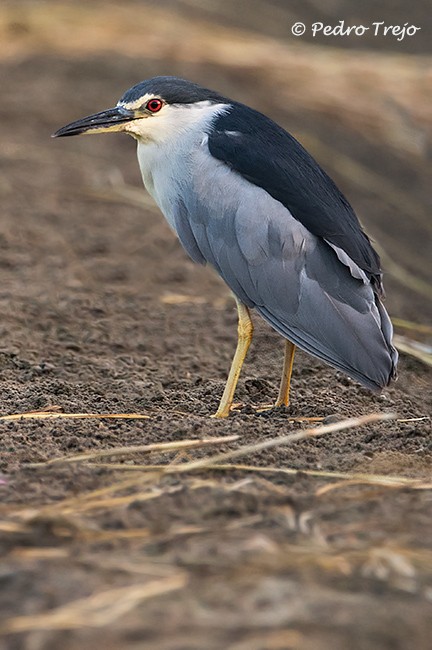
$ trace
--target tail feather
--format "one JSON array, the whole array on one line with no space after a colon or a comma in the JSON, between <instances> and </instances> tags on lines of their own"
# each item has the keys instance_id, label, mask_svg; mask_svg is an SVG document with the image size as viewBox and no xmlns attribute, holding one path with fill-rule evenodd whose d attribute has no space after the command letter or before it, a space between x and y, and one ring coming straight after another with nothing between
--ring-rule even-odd
<instances>
[{"instance_id":1,"label":"tail feather","mask_svg":"<svg viewBox=\"0 0 432 650\"><path fill-rule=\"evenodd\" d=\"M371 390L378 391L388 385L392 379L396 379L396 368L398 353L391 343L393 329L389 316L377 296L376 302L378 319L374 318L371 313L362 315L361 322L352 322L346 313L347 305L339 305L339 309L333 309L331 330L325 331L325 314L322 320L322 327L320 331L310 332L289 323L287 319L263 306L256 306L258 313L280 334L302 349L355 379ZM323 310L318 310L321 316Z\"/></svg>"}]
</instances>

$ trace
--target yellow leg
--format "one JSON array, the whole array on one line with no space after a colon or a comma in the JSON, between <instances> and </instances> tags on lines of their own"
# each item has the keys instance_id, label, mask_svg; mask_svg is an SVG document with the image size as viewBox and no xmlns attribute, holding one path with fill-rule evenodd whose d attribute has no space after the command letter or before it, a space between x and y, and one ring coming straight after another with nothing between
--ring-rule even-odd
<instances>
[{"instance_id":1,"label":"yellow leg","mask_svg":"<svg viewBox=\"0 0 432 650\"><path fill-rule=\"evenodd\" d=\"M236 351L232 363L230 371L222 397L217 411L215 417L219 418L228 417L234 394L245 356L252 340L254 328L250 316L249 308L236 298L238 314L238 339Z\"/></svg>"},{"instance_id":2,"label":"yellow leg","mask_svg":"<svg viewBox=\"0 0 432 650\"><path fill-rule=\"evenodd\" d=\"M277 400L274 406L279 406L283 405L288 406L289 402L289 395L290 385L293 363L295 349L295 345L286 339L284 362L282 376Z\"/></svg>"}]
</instances>

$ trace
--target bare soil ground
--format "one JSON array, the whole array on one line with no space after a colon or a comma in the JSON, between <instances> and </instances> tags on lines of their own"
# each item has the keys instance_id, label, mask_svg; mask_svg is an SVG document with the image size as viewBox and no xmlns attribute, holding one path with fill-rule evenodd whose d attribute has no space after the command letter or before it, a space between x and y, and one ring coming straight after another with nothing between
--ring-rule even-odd
<instances>
[{"instance_id":1,"label":"bare soil ground","mask_svg":"<svg viewBox=\"0 0 432 650\"><path fill-rule=\"evenodd\" d=\"M399 191L429 209L430 167L341 126L333 115L274 109L265 80L253 70L222 69L212 65L148 61L106 53L86 59L29 53L2 63L1 141L0 304L0 410L3 415L60 409L66 413L137 413L148 419L34 419L0 420L1 481L0 553L0 650L150 649L313 650L429 650L432 632L432 506L430 484L432 460L431 423L432 408L431 369L413 357L401 354L399 381L377 396L300 351L296 356L290 407L259 412L254 407L271 403L276 395L283 348L281 338L257 319L254 343L247 358L236 397L242 405L225 421L211 419L222 391L236 341L236 308L225 287L211 271L198 268L189 260L153 205L141 206L140 180L133 141L118 135L50 141L49 134L68 121L115 104L113 89L122 91L140 79L165 72L193 78L265 109L294 131L309 133L341 155L349 154L373 174L387 175ZM410 220L409 206L393 207L382 197L333 170L367 225L390 255L424 283L431 282L427 223ZM397 418L276 447L231 461L259 469L203 469L182 474L139 470L142 465L178 464L286 434L311 425L305 418L324 418L326 423L375 412L396 414ZM237 442L194 450L125 454L93 461L45 463L80 453L113 450L126 446L203 439L238 435ZM392 316L425 323L431 318L431 302L389 273L387 305ZM389 486L375 475L419 480Z\"/></svg>"}]
</instances>

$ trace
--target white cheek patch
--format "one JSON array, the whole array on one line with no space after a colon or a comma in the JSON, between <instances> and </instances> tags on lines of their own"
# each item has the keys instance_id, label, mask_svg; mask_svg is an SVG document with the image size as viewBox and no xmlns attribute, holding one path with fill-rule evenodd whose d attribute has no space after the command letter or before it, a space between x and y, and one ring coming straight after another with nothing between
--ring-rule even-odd
<instances>
[{"instance_id":1,"label":"white cheek patch","mask_svg":"<svg viewBox=\"0 0 432 650\"><path fill-rule=\"evenodd\" d=\"M207 126L217 115L226 111L229 107L224 104L215 104L208 101L203 101L195 104L185 105L164 105L160 111L127 123L125 130L144 144L153 142L158 144L171 143L190 132L201 128L205 130ZM137 107L128 106L128 108L136 109ZM142 107L142 97L139 101Z\"/></svg>"}]
</instances>

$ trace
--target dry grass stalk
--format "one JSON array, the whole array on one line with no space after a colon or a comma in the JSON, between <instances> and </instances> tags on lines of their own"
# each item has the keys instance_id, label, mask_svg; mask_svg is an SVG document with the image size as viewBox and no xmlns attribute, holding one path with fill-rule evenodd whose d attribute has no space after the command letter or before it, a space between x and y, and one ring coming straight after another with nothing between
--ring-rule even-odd
<instances>
[{"instance_id":1,"label":"dry grass stalk","mask_svg":"<svg viewBox=\"0 0 432 650\"><path fill-rule=\"evenodd\" d=\"M377 242L375 237L374 246L379 254L385 271L401 282L406 287L432 300L432 285L429 283L410 272L398 263L389 255L386 252L381 245ZM404 255L406 260L407 254Z\"/></svg>"},{"instance_id":2,"label":"dry grass stalk","mask_svg":"<svg viewBox=\"0 0 432 650\"><path fill-rule=\"evenodd\" d=\"M65 529L69 535L71 526L75 532L79 531L87 535L88 529L82 526L82 522L73 516L99 509L107 511L126 506L134 502L142 502L159 498L164 495L182 491L184 488L183 484L158 487L156 485L165 472L161 471L151 473L141 471L138 477L112 484L107 487L90 492L74 497L65 499L61 502L31 509L25 506L20 509L3 509L3 513L23 521L29 525L41 519L49 519L58 528ZM151 489L146 491L134 491L129 495L112 497L112 493L136 487L143 483L152 483ZM0 522L0 532L3 524L6 531L10 526L10 532L29 532L29 528L6 522ZM195 485L190 485L189 489L197 489L203 485L204 481L197 481ZM204 484L209 485L208 480Z\"/></svg>"},{"instance_id":3,"label":"dry grass stalk","mask_svg":"<svg viewBox=\"0 0 432 650\"><path fill-rule=\"evenodd\" d=\"M84 530L79 533L79 538L91 543L99 542L112 541L119 539L125 540L142 539L150 536L150 530L142 528L144 529L111 530Z\"/></svg>"},{"instance_id":4,"label":"dry grass stalk","mask_svg":"<svg viewBox=\"0 0 432 650\"><path fill-rule=\"evenodd\" d=\"M100 509L109 510L111 511L117 508L126 506L132 503L141 502L151 500L158 498L164 494L164 491L152 489L146 492L134 493L129 495L96 500L80 503L78 499L74 505L60 508L60 514L65 515L73 515L78 513L82 513ZM179 487L178 490L183 489Z\"/></svg>"},{"instance_id":5,"label":"dry grass stalk","mask_svg":"<svg viewBox=\"0 0 432 650\"><path fill-rule=\"evenodd\" d=\"M404 477L393 477L379 476L367 478L361 475L357 478L350 478L346 477L344 480L335 482L321 487L315 491L316 496L321 496L329 492L342 487L357 485L373 484L385 487L397 488L402 487L410 487L416 489L432 489L432 483L426 483L417 479L404 479Z\"/></svg>"},{"instance_id":6,"label":"dry grass stalk","mask_svg":"<svg viewBox=\"0 0 432 650\"><path fill-rule=\"evenodd\" d=\"M408 487L414 489L432 489L432 483L427 483L420 479L414 479L405 477L356 473L333 472L331 471L290 468L282 468L263 466L240 465L234 464L212 464L210 467L191 469L189 471L199 471L202 469L207 469L226 472L233 471L241 471L254 473L281 474L294 476L298 474L325 479L340 479L344 482L339 485L346 485L347 482L359 484L368 484L392 487ZM185 465L141 465L129 466L120 464L98 463L95 466L111 468L115 470L136 471L159 471L168 474L182 472Z\"/></svg>"},{"instance_id":7,"label":"dry grass stalk","mask_svg":"<svg viewBox=\"0 0 432 650\"><path fill-rule=\"evenodd\" d=\"M120 202L139 207L143 207L147 210L152 212L159 213L159 208L152 198L145 192L143 190L123 182L119 182L114 185L101 188L91 187L81 193L85 196L89 196L101 200L112 202Z\"/></svg>"},{"instance_id":8,"label":"dry grass stalk","mask_svg":"<svg viewBox=\"0 0 432 650\"><path fill-rule=\"evenodd\" d=\"M162 492L153 490L145 492L136 492L125 497L113 497L112 494L123 490L133 488L145 483L149 483L156 479L161 475L155 473L147 476L141 475L133 479L112 484L107 487L89 492L78 496L66 499L59 503L50 505L40 510L40 514L51 514L56 513L63 516L89 511L94 509L103 508L107 509L122 505L125 505L135 500L146 500L159 497ZM31 515L32 520L35 515Z\"/></svg>"},{"instance_id":9,"label":"dry grass stalk","mask_svg":"<svg viewBox=\"0 0 432 650\"><path fill-rule=\"evenodd\" d=\"M86 627L103 627L111 624L138 606L142 601L183 588L186 584L187 578L185 573L176 573L170 577L162 579L101 592L72 602L48 612L35 615L16 617L5 621L0 627L0 635L38 630L68 630Z\"/></svg>"},{"instance_id":10,"label":"dry grass stalk","mask_svg":"<svg viewBox=\"0 0 432 650\"><path fill-rule=\"evenodd\" d=\"M392 322L394 326L403 328L415 331L426 334L432 335L432 327L427 325L417 323L403 319L397 318L391 318Z\"/></svg>"},{"instance_id":11,"label":"dry grass stalk","mask_svg":"<svg viewBox=\"0 0 432 650\"><path fill-rule=\"evenodd\" d=\"M4 521L0 521L0 533L12 533L10 534L24 533L22 534L29 532L29 530L26 526L14 522Z\"/></svg>"},{"instance_id":12,"label":"dry grass stalk","mask_svg":"<svg viewBox=\"0 0 432 650\"><path fill-rule=\"evenodd\" d=\"M425 346L411 338L409 338L399 335L394 335L393 340L394 345L401 351L414 357L420 360L427 365L432 366L432 357L431 346Z\"/></svg>"},{"instance_id":13,"label":"dry grass stalk","mask_svg":"<svg viewBox=\"0 0 432 650\"><path fill-rule=\"evenodd\" d=\"M65 558L70 556L70 550L63 548L55 548L51 547L43 548L25 548L20 547L13 549L12 554L14 558L25 560L44 560L48 559Z\"/></svg>"},{"instance_id":14,"label":"dry grass stalk","mask_svg":"<svg viewBox=\"0 0 432 650\"><path fill-rule=\"evenodd\" d=\"M120 456L138 453L166 452L202 448L208 446L228 443L233 442L239 439L239 435L232 435L223 437L198 440L191 440L163 443L157 443L146 445L142 445L127 447L122 447L97 451L90 453L78 454L71 456L61 457L55 458L45 462L29 464L28 467L36 468L61 463L74 463L112 456Z\"/></svg>"},{"instance_id":15,"label":"dry grass stalk","mask_svg":"<svg viewBox=\"0 0 432 650\"><path fill-rule=\"evenodd\" d=\"M53 411L37 411L35 412L30 412L10 415L0 416L0 420L7 421L26 419L54 419L52 418L77 419L91 418L102 419L108 418L131 419L149 419L151 416L143 414L108 414L70 413L64 413Z\"/></svg>"},{"instance_id":16,"label":"dry grass stalk","mask_svg":"<svg viewBox=\"0 0 432 650\"><path fill-rule=\"evenodd\" d=\"M357 427L377 421L394 419L395 415L391 413L378 413L374 414L370 414L356 418L350 418L339 422L303 430L298 430L287 435L263 441L259 443L249 445L245 445L237 449L205 459L190 462L178 466L178 471L183 472L206 467L226 461L236 457L247 455L268 449L294 443L307 438L316 437L350 428Z\"/></svg>"},{"instance_id":17,"label":"dry grass stalk","mask_svg":"<svg viewBox=\"0 0 432 650\"><path fill-rule=\"evenodd\" d=\"M87 501L98 499L110 495L114 492L118 492L128 488L135 487L140 483L147 482L143 476L140 476L133 479L125 480L112 484L106 487L97 489L75 497L68 498L61 502L62 505L72 504L78 501L81 503Z\"/></svg>"}]
</instances>

